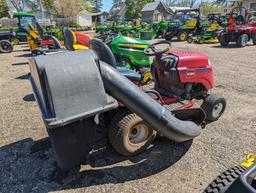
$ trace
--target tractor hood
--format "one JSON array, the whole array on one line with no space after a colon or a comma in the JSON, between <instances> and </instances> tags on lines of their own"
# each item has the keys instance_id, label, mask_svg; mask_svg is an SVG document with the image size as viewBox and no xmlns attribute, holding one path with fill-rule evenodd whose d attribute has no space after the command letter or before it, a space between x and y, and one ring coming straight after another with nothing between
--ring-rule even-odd
<instances>
[{"instance_id":1,"label":"tractor hood","mask_svg":"<svg viewBox=\"0 0 256 193\"><path fill-rule=\"evenodd\" d=\"M112 41L111 45L117 45L122 47L133 48L139 48L144 49L150 45L147 41L142 40L133 38L120 35L121 36L119 36Z\"/></svg>"},{"instance_id":2,"label":"tractor hood","mask_svg":"<svg viewBox=\"0 0 256 193\"><path fill-rule=\"evenodd\" d=\"M173 52L170 54L176 56L179 60L179 67L185 67L198 68L205 67L209 65L209 60L208 56L205 55L201 53L197 52L188 52L182 51L184 52Z\"/></svg>"}]
</instances>

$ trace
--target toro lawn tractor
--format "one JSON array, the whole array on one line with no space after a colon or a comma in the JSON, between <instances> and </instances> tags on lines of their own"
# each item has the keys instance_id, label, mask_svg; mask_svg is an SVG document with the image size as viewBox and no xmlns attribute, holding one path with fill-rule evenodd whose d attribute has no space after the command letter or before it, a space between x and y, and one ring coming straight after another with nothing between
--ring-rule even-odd
<instances>
[{"instance_id":1,"label":"toro lawn tractor","mask_svg":"<svg viewBox=\"0 0 256 193\"><path fill-rule=\"evenodd\" d=\"M174 37L176 36L177 37L179 41L186 41L187 39L195 30L197 22L200 18L200 10L198 9L186 9L188 10L184 10L176 11L174 18L174 20L170 22L166 31L165 35L164 35L166 40L170 40Z\"/></svg>"},{"instance_id":2,"label":"toro lawn tractor","mask_svg":"<svg viewBox=\"0 0 256 193\"><path fill-rule=\"evenodd\" d=\"M178 142L182 142L193 139L201 133L206 124L218 120L224 112L226 104L225 99L220 96L207 94L209 90L213 88L213 75L212 66L207 56L199 53L169 52L171 42L161 42L151 45L144 50L145 55L155 57L152 67L152 73L154 74L155 88L147 90L143 90L137 86L132 77L121 75L115 68L115 58L111 50L100 40L101 44L95 45L92 40L92 50L65 52L35 57L30 60L31 80L32 87L43 117L58 164L63 170L67 170L82 163L84 159L103 147L109 142L120 153L126 156L133 156L145 150L155 138L157 132L171 140ZM203 100L202 108L192 108L194 99ZM157 47L167 45L164 50Z\"/></svg>"},{"instance_id":3,"label":"toro lawn tractor","mask_svg":"<svg viewBox=\"0 0 256 193\"><path fill-rule=\"evenodd\" d=\"M247 160L243 162L238 166L233 167L227 170L220 175L205 189L204 193L256 193L256 163L255 165L256 159L256 155L254 154L250 154L247 156Z\"/></svg>"}]
</instances>

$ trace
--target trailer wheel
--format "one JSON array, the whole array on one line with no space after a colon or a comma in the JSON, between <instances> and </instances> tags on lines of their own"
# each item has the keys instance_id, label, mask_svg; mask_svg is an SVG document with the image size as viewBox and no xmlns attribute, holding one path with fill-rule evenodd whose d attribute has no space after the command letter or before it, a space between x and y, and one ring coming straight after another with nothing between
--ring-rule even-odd
<instances>
[{"instance_id":1,"label":"trailer wheel","mask_svg":"<svg viewBox=\"0 0 256 193\"><path fill-rule=\"evenodd\" d=\"M221 46L228 46L229 45L229 41L226 35L225 34L221 34L220 38L219 39Z\"/></svg>"},{"instance_id":2,"label":"trailer wheel","mask_svg":"<svg viewBox=\"0 0 256 193\"><path fill-rule=\"evenodd\" d=\"M212 122L216 121L221 117L225 110L226 106L226 102L225 98L219 95L212 95L214 94L210 95L206 98L201 106L201 107L205 112L207 117L206 120Z\"/></svg>"},{"instance_id":3,"label":"trailer wheel","mask_svg":"<svg viewBox=\"0 0 256 193\"><path fill-rule=\"evenodd\" d=\"M126 109L120 109L115 115L111 123L110 122L110 126L108 134L110 142L114 149L119 153L125 156L132 156L137 154L143 151L148 148L148 147L154 140L156 136L156 132L147 125L140 117Z\"/></svg>"},{"instance_id":4,"label":"trailer wheel","mask_svg":"<svg viewBox=\"0 0 256 193\"><path fill-rule=\"evenodd\" d=\"M186 41L188 37L188 36L187 32L183 31L179 33L178 33L177 37L179 41Z\"/></svg>"},{"instance_id":5,"label":"trailer wheel","mask_svg":"<svg viewBox=\"0 0 256 193\"><path fill-rule=\"evenodd\" d=\"M229 169L224 172L219 176L205 189L203 193L225 193L233 183L234 181L238 179L241 174L245 171L245 167L241 166L236 166Z\"/></svg>"},{"instance_id":6,"label":"trailer wheel","mask_svg":"<svg viewBox=\"0 0 256 193\"><path fill-rule=\"evenodd\" d=\"M237 45L240 47L245 47L247 45L248 41L249 38L247 34L244 34L240 36L237 40Z\"/></svg>"},{"instance_id":7,"label":"trailer wheel","mask_svg":"<svg viewBox=\"0 0 256 193\"><path fill-rule=\"evenodd\" d=\"M3 53L11 53L13 50L13 46L10 41L6 40L1 40L0 43L0 52Z\"/></svg>"}]
</instances>

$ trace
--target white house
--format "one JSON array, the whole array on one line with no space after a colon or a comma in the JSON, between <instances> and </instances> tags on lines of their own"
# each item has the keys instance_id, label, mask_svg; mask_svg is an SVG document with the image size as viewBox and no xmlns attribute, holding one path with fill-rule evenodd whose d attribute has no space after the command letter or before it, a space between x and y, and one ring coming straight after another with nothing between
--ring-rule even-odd
<instances>
[{"instance_id":1,"label":"white house","mask_svg":"<svg viewBox=\"0 0 256 193\"><path fill-rule=\"evenodd\" d=\"M77 16L76 19L78 24L83 27L90 27L92 26L94 22L103 22L107 19L108 15L108 13L106 12L91 13L86 10L81 11Z\"/></svg>"}]
</instances>

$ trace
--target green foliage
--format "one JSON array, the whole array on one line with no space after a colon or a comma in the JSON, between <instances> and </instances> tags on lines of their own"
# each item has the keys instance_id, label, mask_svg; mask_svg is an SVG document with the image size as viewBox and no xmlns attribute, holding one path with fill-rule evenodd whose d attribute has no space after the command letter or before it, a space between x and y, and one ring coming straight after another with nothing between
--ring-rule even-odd
<instances>
[{"instance_id":1,"label":"green foliage","mask_svg":"<svg viewBox=\"0 0 256 193\"><path fill-rule=\"evenodd\" d=\"M0 0L0 18L4 17L8 17L9 16L8 12L8 8L7 5L6 0Z\"/></svg>"},{"instance_id":2,"label":"green foliage","mask_svg":"<svg viewBox=\"0 0 256 193\"><path fill-rule=\"evenodd\" d=\"M126 5L126 16L128 19L139 18L141 17L141 11L146 4L149 3L156 1L154 0L127 0L125 1Z\"/></svg>"}]
</instances>

